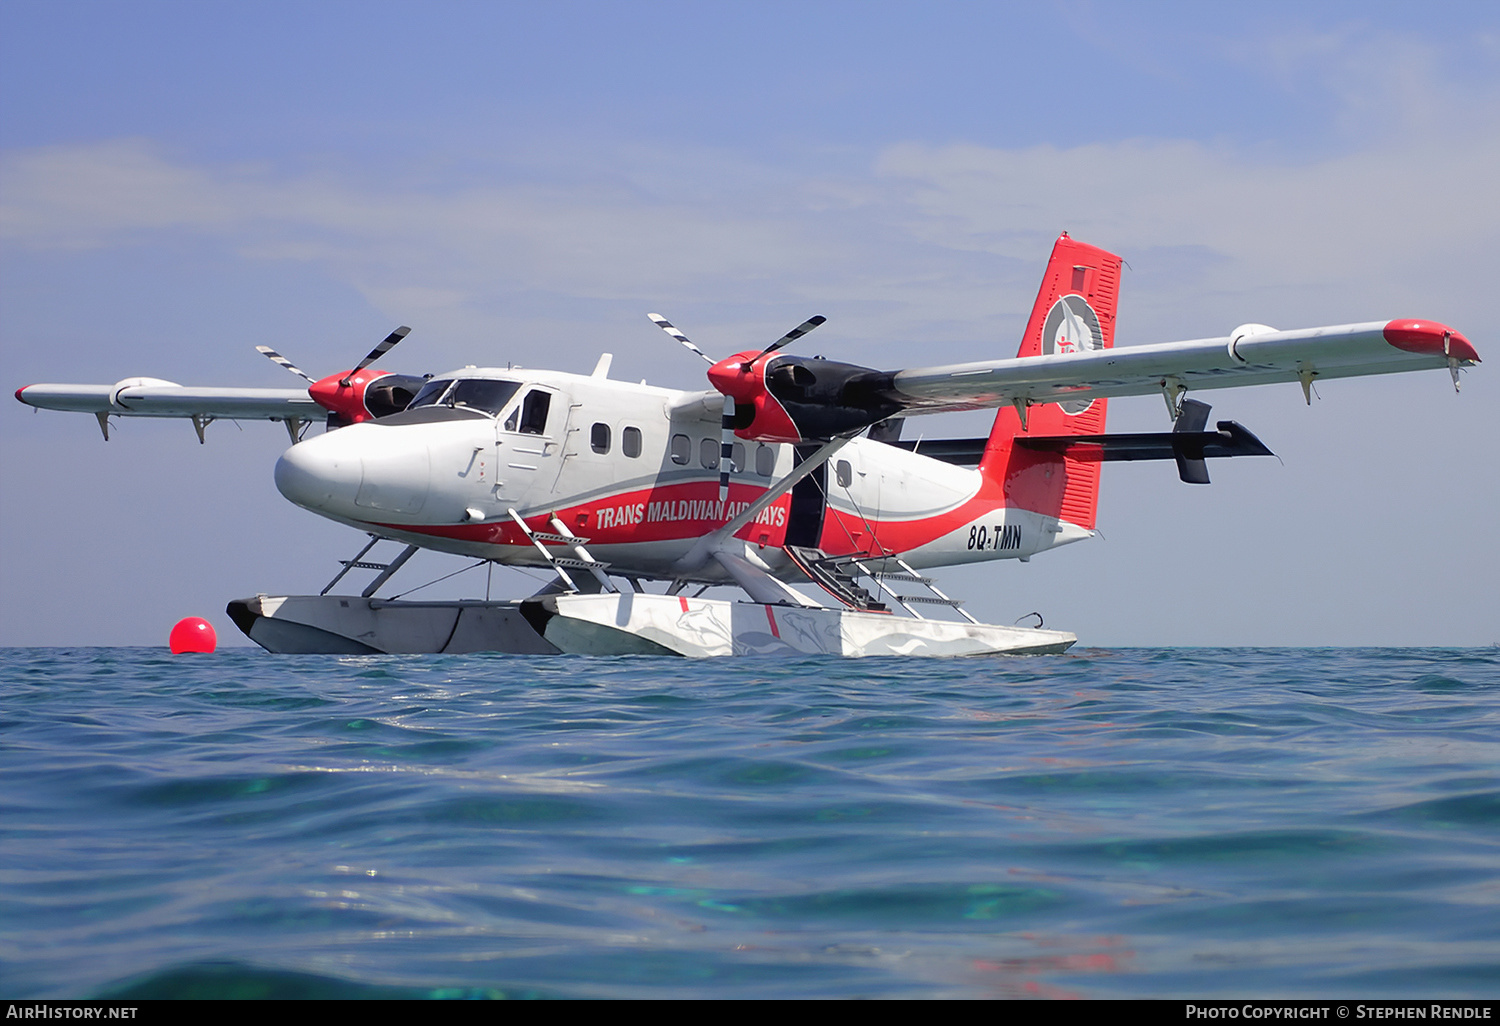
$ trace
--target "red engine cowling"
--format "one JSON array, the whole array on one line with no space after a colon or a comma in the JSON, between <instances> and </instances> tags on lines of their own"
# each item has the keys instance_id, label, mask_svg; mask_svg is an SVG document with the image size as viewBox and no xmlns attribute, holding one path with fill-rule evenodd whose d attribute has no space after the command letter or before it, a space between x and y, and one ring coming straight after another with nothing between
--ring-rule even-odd
<instances>
[{"instance_id":1,"label":"red engine cowling","mask_svg":"<svg viewBox=\"0 0 1500 1026\"><path fill-rule=\"evenodd\" d=\"M769 360L755 360L759 351L747 351L722 360L712 366L706 374L717 391L734 399L736 410L736 435L742 438L776 442L798 442L802 440L801 433L787 412L766 388L765 371ZM753 415L747 417L746 410L753 411Z\"/></svg>"},{"instance_id":2,"label":"red engine cowling","mask_svg":"<svg viewBox=\"0 0 1500 1026\"><path fill-rule=\"evenodd\" d=\"M310 397L329 411L328 425L330 429L387 416L405 409L423 383L423 379L407 375L399 375L373 368L367 368L357 372L347 371L330 375L309 386Z\"/></svg>"}]
</instances>

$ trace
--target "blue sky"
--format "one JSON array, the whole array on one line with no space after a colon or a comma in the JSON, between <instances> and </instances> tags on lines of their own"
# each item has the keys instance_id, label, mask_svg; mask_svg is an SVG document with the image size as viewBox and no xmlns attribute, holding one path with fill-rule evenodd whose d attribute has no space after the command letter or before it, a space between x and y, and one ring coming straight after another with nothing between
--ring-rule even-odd
<instances>
[{"instance_id":1,"label":"blue sky","mask_svg":"<svg viewBox=\"0 0 1500 1026\"><path fill-rule=\"evenodd\" d=\"M713 353L765 342L814 312L830 317L816 341L825 355L890 367L1012 354L1052 239L1063 229L1127 258L1119 333L1121 344L1218 335L1247 320L1296 327L1398 316L1432 317L1460 328L1490 357L1500 226L1500 18L1489 4L1157 4L633 3L10 3L0 6L0 362L10 389L40 380L106 382L141 373L194 384L287 385L251 347L269 343L315 374L343 368L399 322L415 329L390 366L418 372L509 361L587 372L600 350L614 351L617 375L701 388L701 369L644 320L647 309L664 312ZM1488 644L1498 641L1500 387L1485 364L1456 398L1442 373L1327 384L1310 410L1295 386L1213 394L1216 415L1243 421L1282 457L1215 465L1210 489L1181 486L1169 466L1107 467L1098 539L1036 559L942 575L978 615L1005 623L1034 608L1092 644ZM276 426L215 424L203 448L185 423L130 422L106 446L91 418L31 412L12 402L0 409L0 644L159 644L177 616L207 614L232 641L223 602L248 593L317 590L360 537L288 506L270 481L285 436ZM1161 402L1141 399L1112 406L1114 429L1163 430ZM460 566L435 556L402 572L416 579ZM507 571L495 583L519 594L530 582Z\"/></svg>"}]
</instances>

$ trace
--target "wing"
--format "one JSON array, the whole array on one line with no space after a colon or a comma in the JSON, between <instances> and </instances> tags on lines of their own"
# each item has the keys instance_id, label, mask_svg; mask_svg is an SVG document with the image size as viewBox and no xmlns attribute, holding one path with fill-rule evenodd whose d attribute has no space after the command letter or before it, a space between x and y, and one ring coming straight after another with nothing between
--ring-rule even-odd
<instances>
[{"instance_id":1,"label":"wing","mask_svg":"<svg viewBox=\"0 0 1500 1026\"><path fill-rule=\"evenodd\" d=\"M323 421L334 427L403 411L428 380L371 368L371 364L385 355L411 332L409 327L400 326L379 343L355 368L315 380L269 346L257 345L255 350L308 383L308 387L292 389L217 387L189 387L159 378L129 377L112 385L36 384L15 390L17 400L37 408L95 414L107 441L109 416L191 418L202 442L204 424L216 419L284 421L294 444L308 421Z\"/></svg>"},{"instance_id":2,"label":"wing","mask_svg":"<svg viewBox=\"0 0 1500 1026\"><path fill-rule=\"evenodd\" d=\"M42 383L16 389L17 400L36 408L95 414L106 442L109 438L109 418L113 416L182 418L192 420L201 444L204 440L204 426L215 419L283 421L294 444L308 421L327 421L330 412L312 398L307 389L188 387L160 379L135 376L110 385L64 384Z\"/></svg>"},{"instance_id":3,"label":"wing","mask_svg":"<svg viewBox=\"0 0 1500 1026\"><path fill-rule=\"evenodd\" d=\"M793 443L853 433L892 417L1016 405L1022 409L1034 405L1163 392L1175 410L1182 393L1194 390L1297 381L1307 393L1316 379L1448 368L1457 387L1459 370L1479 362L1477 353L1464 335L1433 321L1395 320L1286 331L1248 324L1226 337L1116 348L1103 345L982 362L886 371L812 358L742 354L722 361L710 370L710 380L735 402L740 437ZM1065 317L1058 316L1059 332L1070 331Z\"/></svg>"},{"instance_id":4,"label":"wing","mask_svg":"<svg viewBox=\"0 0 1500 1026\"><path fill-rule=\"evenodd\" d=\"M1457 387L1460 369L1479 362L1474 346L1459 332L1431 320L1389 320L1287 331L1246 323L1224 337L1113 348L1122 261L1119 256L1063 235L1055 242L1016 358L890 371L764 351L740 353L717 363L707 372L711 385L735 401L735 428L740 437L794 443L853 433L893 417L1014 405L1024 417L1028 406L1057 403L1076 413L1095 399L1162 392L1175 412L1183 391L1297 381L1309 397L1313 380L1447 367Z\"/></svg>"},{"instance_id":5,"label":"wing","mask_svg":"<svg viewBox=\"0 0 1500 1026\"><path fill-rule=\"evenodd\" d=\"M112 385L58 384L34 384L16 390L16 399L37 408L117 416L287 420L326 420L328 411L313 400L306 389L192 387L154 378L129 378Z\"/></svg>"},{"instance_id":6,"label":"wing","mask_svg":"<svg viewBox=\"0 0 1500 1026\"><path fill-rule=\"evenodd\" d=\"M906 413L938 412L999 406L1126 396L1300 381L1306 386L1317 379L1448 368L1452 372L1479 362L1478 354L1465 336L1435 321L1394 320L1285 331L1254 325L1225 337L1107 349L1097 349L891 372L886 394Z\"/></svg>"}]
</instances>

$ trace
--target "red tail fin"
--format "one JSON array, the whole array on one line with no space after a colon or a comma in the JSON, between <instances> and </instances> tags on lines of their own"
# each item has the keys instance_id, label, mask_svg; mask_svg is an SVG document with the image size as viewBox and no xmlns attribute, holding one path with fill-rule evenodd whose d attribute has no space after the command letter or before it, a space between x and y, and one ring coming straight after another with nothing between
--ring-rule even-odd
<instances>
[{"instance_id":1,"label":"red tail fin","mask_svg":"<svg viewBox=\"0 0 1500 1026\"><path fill-rule=\"evenodd\" d=\"M1024 428L1018 410L1008 407L999 410L979 468L987 481L1002 487L1006 505L1054 516L1090 530L1095 525L1101 464L1016 447L1012 441L1017 435L1047 436L1093 434L1104 432L1107 399L1029 406ZM1024 357L1113 346L1121 262L1118 256L1072 239L1065 233L1056 241L1017 355Z\"/></svg>"}]
</instances>

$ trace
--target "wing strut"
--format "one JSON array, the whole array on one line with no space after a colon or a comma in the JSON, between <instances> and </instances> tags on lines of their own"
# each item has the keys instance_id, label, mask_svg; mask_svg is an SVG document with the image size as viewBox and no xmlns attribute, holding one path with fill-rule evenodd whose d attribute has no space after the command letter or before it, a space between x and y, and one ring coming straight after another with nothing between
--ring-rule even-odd
<instances>
[{"instance_id":1,"label":"wing strut","mask_svg":"<svg viewBox=\"0 0 1500 1026\"><path fill-rule=\"evenodd\" d=\"M715 551L711 555L730 575L741 588L756 602L767 605L780 604L791 604L809 608L822 608L820 604L810 600L743 557L724 551Z\"/></svg>"},{"instance_id":2,"label":"wing strut","mask_svg":"<svg viewBox=\"0 0 1500 1026\"><path fill-rule=\"evenodd\" d=\"M693 547L673 568L678 572L690 572L704 565L717 549L800 481L825 463L853 437L843 436L834 438L824 444L783 478L776 482L761 496L739 514L714 531L700 539Z\"/></svg>"}]
</instances>

